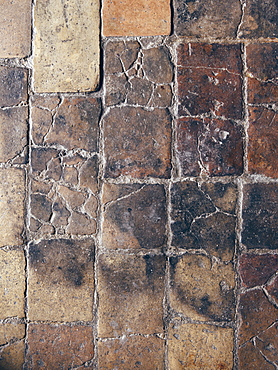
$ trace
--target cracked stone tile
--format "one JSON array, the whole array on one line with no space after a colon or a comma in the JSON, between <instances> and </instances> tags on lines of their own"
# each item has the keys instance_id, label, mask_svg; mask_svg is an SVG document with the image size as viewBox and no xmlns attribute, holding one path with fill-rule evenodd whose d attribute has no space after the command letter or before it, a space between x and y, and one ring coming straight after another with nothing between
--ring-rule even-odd
<instances>
[{"instance_id":1,"label":"cracked stone tile","mask_svg":"<svg viewBox=\"0 0 278 370\"><path fill-rule=\"evenodd\" d=\"M105 74L113 74L123 72L130 69L133 65L136 60L137 60L138 54L141 48L139 43L136 41L109 41L106 46L105 51L106 51L105 56Z\"/></svg>"},{"instance_id":2,"label":"cracked stone tile","mask_svg":"<svg viewBox=\"0 0 278 370\"><path fill-rule=\"evenodd\" d=\"M257 347L265 357L268 360L272 362L277 366L278 364L278 327L277 323L262 333L260 333L255 342Z\"/></svg>"},{"instance_id":3,"label":"cracked stone tile","mask_svg":"<svg viewBox=\"0 0 278 370\"><path fill-rule=\"evenodd\" d=\"M213 325L197 324L184 324L177 327L171 323L169 333L169 368L173 370L184 370L182 369L198 370L202 369L213 370L219 369L226 370L231 370L233 367L233 329L229 328L218 327Z\"/></svg>"},{"instance_id":4,"label":"cracked stone tile","mask_svg":"<svg viewBox=\"0 0 278 370\"><path fill-rule=\"evenodd\" d=\"M10 342L14 342L23 339L25 335L25 324L21 324L14 322L8 322L10 323L6 323L0 324L0 345L2 346Z\"/></svg>"},{"instance_id":5,"label":"cracked stone tile","mask_svg":"<svg viewBox=\"0 0 278 370\"><path fill-rule=\"evenodd\" d=\"M267 361L264 357L261 351L251 342L247 342L247 343L240 347L238 352L239 360L239 369L250 370L264 369L265 370L274 370L277 368L276 367Z\"/></svg>"},{"instance_id":6,"label":"cracked stone tile","mask_svg":"<svg viewBox=\"0 0 278 370\"><path fill-rule=\"evenodd\" d=\"M176 13L175 30L178 36L191 36L199 38L205 38L209 37L216 38L233 38L237 35L237 30L241 17L241 10L240 1L234 0L224 0L210 1L202 0L198 1L186 0L178 0L176 4Z\"/></svg>"},{"instance_id":7,"label":"cracked stone tile","mask_svg":"<svg viewBox=\"0 0 278 370\"><path fill-rule=\"evenodd\" d=\"M240 175L243 171L243 135L242 128L229 120L184 117L177 120L177 154L181 169L183 175L195 176L199 175L204 170L209 176Z\"/></svg>"},{"instance_id":8,"label":"cracked stone tile","mask_svg":"<svg viewBox=\"0 0 278 370\"><path fill-rule=\"evenodd\" d=\"M0 107L11 107L21 103L27 101L27 82L28 72L25 68L12 67L8 67L0 66Z\"/></svg>"},{"instance_id":9,"label":"cracked stone tile","mask_svg":"<svg viewBox=\"0 0 278 370\"><path fill-rule=\"evenodd\" d=\"M156 337L145 337L137 336L135 337L126 337L119 339L108 340L104 342L100 341L98 349L99 349L99 368L105 370L120 368L122 370L138 369L145 370L164 370L164 340Z\"/></svg>"},{"instance_id":10,"label":"cracked stone tile","mask_svg":"<svg viewBox=\"0 0 278 370\"><path fill-rule=\"evenodd\" d=\"M260 248L277 249L278 247L277 233L278 229L278 221L277 223L278 215L277 209L278 197L278 189L277 184L270 184L259 183L255 184L248 184L244 185L243 194L243 219L242 242L247 248Z\"/></svg>"},{"instance_id":11,"label":"cracked stone tile","mask_svg":"<svg viewBox=\"0 0 278 370\"><path fill-rule=\"evenodd\" d=\"M16 316L20 318L24 317L25 295L25 261L24 252L21 250L0 250L0 268L1 272L0 287L2 293L3 291L2 297L0 303L0 319L4 319L10 317L16 317Z\"/></svg>"},{"instance_id":12,"label":"cracked stone tile","mask_svg":"<svg viewBox=\"0 0 278 370\"><path fill-rule=\"evenodd\" d=\"M103 194L103 200L111 199L111 203L107 202L105 208L103 230L103 244L105 248L114 249L120 248L127 249L136 249L141 248L148 249L163 248L166 243L166 223L167 219L166 210L166 199L164 187L160 185L141 185L135 184L127 186L125 185L115 185L105 184Z\"/></svg>"},{"instance_id":13,"label":"cracked stone tile","mask_svg":"<svg viewBox=\"0 0 278 370\"><path fill-rule=\"evenodd\" d=\"M278 33L278 26L277 22L278 12L278 6L276 0L245 0L245 6L243 18L241 26L239 32L239 37L245 38L249 38L254 39L262 37L267 38L272 38L277 37Z\"/></svg>"},{"instance_id":14,"label":"cracked stone tile","mask_svg":"<svg viewBox=\"0 0 278 370\"><path fill-rule=\"evenodd\" d=\"M173 78L173 66L171 62L170 54L166 47L161 46L161 47L147 49L143 51L143 65L142 67L148 79L156 83L168 83L172 82Z\"/></svg>"},{"instance_id":15,"label":"cracked stone tile","mask_svg":"<svg viewBox=\"0 0 278 370\"><path fill-rule=\"evenodd\" d=\"M171 276L170 289L170 302L171 308L189 318L193 320L206 321L229 321L233 320L235 312L234 290L235 284L235 273L231 263L226 265L217 263L212 264L211 260L207 256L188 254L182 256L170 257L170 272Z\"/></svg>"},{"instance_id":16,"label":"cracked stone tile","mask_svg":"<svg viewBox=\"0 0 278 370\"><path fill-rule=\"evenodd\" d=\"M171 227L173 235L172 245L179 248L188 249L203 249L212 256L219 258L224 261L230 261L233 257L235 245L235 229L236 225L235 214L235 210L237 195L237 190L234 184L223 184L219 183L211 184L205 184L200 188L197 183L190 181L178 183L173 184L171 191L172 206L171 217Z\"/></svg>"},{"instance_id":17,"label":"cracked stone tile","mask_svg":"<svg viewBox=\"0 0 278 370\"><path fill-rule=\"evenodd\" d=\"M88 238L83 240L60 239L56 240L43 240L37 243L31 243L29 250L29 262L30 266L28 284L28 299L29 305L28 316L30 320L69 321L77 321L81 320L88 321L92 320L92 311L94 287L94 241Z\"/></svg>"},{"instance_id":18,"label":"cracked stone tile","mask_svg":"<svg viewBox=\"0 0 278 370\"><path fill-rule=\"evenodd\" d=\"M110 1L105 0L103 6L103 30L104 36L146 36L169 35L171 30L171 12L169 0L163 0L158 3L154 0L138 0L134 6L130 6L130 3L126 0L119 1L115 0Z\"/></svg>"},{"instance_id":19,"label":"cracked stone tile","mask_svg":"<svg viewBox=\"0 0 278 370\"><path fill-rule=\"evenodd\" d=\"M30 323L28 329L28 347L27 354L26 369L42 368L43 369L56 369L75 368L82 369L85 362L92 360L94 353L93 332L91 327L78 325L73 326L53 324L36 324Z\"/></svg>"},{"instance_id":20,"label":"cracked stone tile","mask_svg":"<svg viewBox=\"0 0 278 370\"><path fill-rule=\"evenodd\" d=\"M125 255L102 254L99 258L98 292L99 300L99 333L100 337L116 337L125 334L130 334L135 333L146 334L163 333L163 303L164 289L165 267L165 257L160 255L147 255L143 256Z\"/></svg>"},{"instance_id":21,"label":"cracked stone tile","mask_svg":"<svg viewBox=\"0 0 278 370\"><path fill-rule=\"evenodd\" d=\"M129 107L123 107L119 108L112 108L108 114L104 119L104 143L106 162L105 177L111 177L115 178L124 175L140 178L148 177L169 178L170 174L171 166L170 160L171 156L171 117L167 110L161 109L156 109L148 111L141 108Z\"/></svg>"},{"instance_id":22,"label":"cracked stone tile","mask_svg":"<svg viewBox=\"0 0 278 370\"><path fill-rule=\"evenodd\" d=\"M0 348L0 366L1 370L20 370L23 368L24 362L25 348L25 344L23 340L20 341L12 343L7 346Z\"/></svg>"}]
</instances>

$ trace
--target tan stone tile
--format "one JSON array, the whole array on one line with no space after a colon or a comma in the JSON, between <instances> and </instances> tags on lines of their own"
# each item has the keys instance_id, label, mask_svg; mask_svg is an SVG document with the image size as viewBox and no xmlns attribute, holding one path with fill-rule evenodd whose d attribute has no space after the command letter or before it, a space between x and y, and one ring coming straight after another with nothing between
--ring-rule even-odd
<instances>
[{"instance_id":1,"label":"tan stone tile","mask_svg":"<svg viewBox=\"0 0 278 370\"><path fill-rule=\"evenodd\" d=\"M155 337L149 337L147 338L139 336L134 337L126 337L119 339L110 340L103 342L100 341L98 346L99 356L99 369L105 370L116 369L118 368L122 370L138 369L145 370L164 370L164 342L162 339Z\"/></svg>"},{"instance_id":2,"label":"tan stone tile","mask_svg":"<svg viewBox=\"0 0 278 370\"><path fill-rule=\"evenodd\" d=\"M102 254L99 259L99 282L98 286L99 302L99 335L102 337L114 337L130 333L150 334L163 332L163 307L164 285L165 263L165 257L161 256L149 255L143 256Z\"/></svg>"},{"instance_id":3,"label":"tan stone tile","mask_svg":"<svg viewBox=\"0 0 278 370\"><path fill-rule=\"evenodd\" d=\"M145 36L166 35L170 34L170 25L171 19L170 4L168 0L163 0L159 2L152 0L137 0L131 4L128 0L105 0L103 7L103 32L105 36Z\"/></svg>"},{"instance_id":4,"label":"tan stone tile","mask_svg":"<svg viewBox=\"0 0 278 370\"><path fill-rule=\"evenodd\" d=\"M0 58L6 58L25 57L30 54L31 44L31 8L32 0L23 0L5 1L1 0L0 5L0 42L1 46L0 51Z\"/></svg>"},{"instance_id":5,"label":"tan stone tile","mask_svg":"<svg viewBox=\"0 0 278 370\"><path fill-rule=\"evenodd\" d=\"M195 324L185 324L176 328L171 324L169 332L169 370L182 370L186 369L191 370L198 370L202 369L211 370L233 370L233 329L229 328L224 328L211 325Z\"/></svg>"},{"instance_id":6,"label":"tan stone tile","mask_svg":"<svg viewBox=\"0 0 278 370\"><path fill-rule=\"evenodd\" d=\"M11 245L18 245L22 243L22 234L24 226L24 210L25 188L25 175L24 170L11 168L0 169L0 199L1 197L0 208L1 219L0 226L0 246Z\"/></svg>"},{"instance_id":7,"label":"tan stone tile","mask_svg":"<svg viewBox=\"0 0 278 370\"><path fill-rule=\"evenodd\" d=\"M8 317L12 317L16 316L21 318L24 317L24 305L25 301L24 297L25 291L25 261L24 252L20 250L0 250L0 269L1 273L0 282L0 287L2 295L0 302L0 319L4 319Z\"/></svg>"},{"instance_id":8,"label":"tan stone tile","mask_svg":"<svg viewBox=\"0 0 278 370\"><path fill-rule=\"evenodd\" d=\"M71 1L66 4L51 0L47 2L43 0L38 0L35 6L34 21L35 19L34 64L34 89L38 92L64 92L87 91L93 90L97 87L99 79L99 24L100 22L99 1L85 1L81 3L77 1Z\"/></svg>"},{"instance_id":9,"label":"tan stone tile","mask_svg":"<svg viewBox=\"0 0 278 370\"><path fill-rule=\"evenodd\" d=\"M94 255L94 243L92 239L86 239L81 241L73 240L60 239L58 240L48 240L42 241L36 244L32 243L29 250L30 266L28 285L28 302L29 308L28 312L30 320L76 321L83 320L88 321L92 320L93 293L94 287L94 271L93 267Z\"/></svg>"},{"instance_id":10,"label":"tan stone tile","mask_svg":"<svg viewBox=\"0 0 278 370\"><path fill-rule=\"evenodd\" d=\"M25 337L25 326L24 324L12 323L3 323L5 324L0 324L0 345L4 345L9 342L19 340Z\"/></svg>"},{"instance_id":11,"label":"tan stone tile","mask_svg":"<svg viewBox=\"0 0 278 370\"><path fill-rule=\"evenodd\" d=\"M0 366L1 370L22 370L24 362L24 357L25 345L23 340L21 340L21 341L13 343L2 349L2 352L0 349Z\"/></svg>"},{"instance_id":12,"label":"tan stone tile","mask_svg":"<svg viewBox=\"0 0 278 370\"><path fill-rule=\"evenodd\" d=\"M192 255L188 254L181 257L170 257L171 271L170 304L173 309L191 319L195 320L206 321L210 320L215 321L228 321L233 320L235 312L234 292L235 282L235 273L231 263L227 264L213 264L208 257L200 255Z\"/></svg>"}]
</instances>

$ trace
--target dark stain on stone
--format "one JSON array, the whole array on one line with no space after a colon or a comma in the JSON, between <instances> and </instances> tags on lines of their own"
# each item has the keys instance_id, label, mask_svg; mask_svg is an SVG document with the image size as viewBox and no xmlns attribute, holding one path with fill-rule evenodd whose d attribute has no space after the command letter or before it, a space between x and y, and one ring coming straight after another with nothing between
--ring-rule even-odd
<instances>
[{"instance_id":1,"label":"dark stain on stone","mask_svg":"<svg viewBox=\"0 0 278 370\"><path fill-rule=\"evenodd\" d=\"M49 221L52 213L52 203L48 197L44 195L40 194L32 194L31 197L31 211L32 215L36 217L38 219L47 222Z\"/></svg>"},{"instance_id":2,"label":"dark stain on stone","mask_svg":"<svg viewBox=\"0 0 278 370\"><path fill-rule=\"evenodd\" d=\"M204 315L207 315L208 312L210 307L212 304L212 302L210 300L208 295L204 295L200 300L201 303L199 309L200 313Z\"/></svg>"},{"instance_id":3,"label":"dark stain on stone","mask_svg":"<svg viewBox=\"0 0 278 370\"><path fill-rule=\"evenodd\" d=\"M172 276L175 272L175 271L177 264L179 261L181 257L179 256L173 256L175 257L170 257L169 260L171 271L170 269Z\"/></svg>"}]
</instances>

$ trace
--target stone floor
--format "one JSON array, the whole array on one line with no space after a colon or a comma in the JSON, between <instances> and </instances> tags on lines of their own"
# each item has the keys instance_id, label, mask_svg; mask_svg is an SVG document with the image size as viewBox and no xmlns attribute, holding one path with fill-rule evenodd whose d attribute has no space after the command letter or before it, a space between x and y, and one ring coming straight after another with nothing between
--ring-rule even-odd
<instances>
[{"instance_id":1,"label":"stone floor","mask_svg":"<svg viewBox=\"0 0 278 370\"><path fill-rule=\"evenodd\" d=\"M144 0L104 0L101 4L96 0L35 0L0 0L0 290L0 370L36 369L179 370L278 370L278 159L277 155L278 123L277 114L278 6L275 0Z\"/></svg>"}]
</instances>

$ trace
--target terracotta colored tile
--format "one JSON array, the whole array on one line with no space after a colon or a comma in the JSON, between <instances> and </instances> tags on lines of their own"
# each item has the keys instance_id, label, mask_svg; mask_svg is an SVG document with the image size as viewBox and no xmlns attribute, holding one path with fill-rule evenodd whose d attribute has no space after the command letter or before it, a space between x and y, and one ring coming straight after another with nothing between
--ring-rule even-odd
<instances>
[{"instance_id":1,"label":"terracotta colored tile","mask_svg":"<svg viewBox=\"0 0 278 370\"><path fill-rule=\"evenodd\" d=\"M233 257L235 245L235 218L234 214L237 195L237 190L233 184L220 184L220 183L205 185L201 188L194 182L184 182L180 183L176 183L172 186L171 193L172 205L171 220L172 218L171 226L173 234L172 245L184 249L203 249L212 256L215 256L225 261L230 261ZM220 209L217 213L216 206ZM217 190L218 194L214 194ZM208 197L212 195L211 199Z\"/></svg>"},{"instance_id":2,"label":"terracotta colored tile","mask_svg":"<svg viewBox=\"0 0 278 370\"><path fill-rule=\"evenodd\" d=\"M171 308L189 318L193 320L206 321L228 321L233 320L234 314L234 299L235 273L231 264L226 265L222 264L212 264L208 257L201 255L193 255L189 254L178 257L170 257L171 270L171 275L170 302Z\"/></svg>"},{"instance_id":3,"label":"terracotta colored tile","mask_svg":"<svg viewBox=\"0 0 278 370\"><path fill-rule=\"evenodd\" d=\"M106 163L105 176L115 178L122 175L128 175L134 177L142 178L150 176L161 178L167 178L170 176L171 136L171 116L165 109L156 109L148 111L141 108L129 107L123 107L121 108L113 108L104 119L104 140Z\"/></svg>"},{"instance_id":4,"label":"terracotta colored tile","mask_svg":"<svg viewBox=\"0 0 278 370\"><path fill-rule=\"evenodd\" d=\"M88 321L92 320L92 314L94 282L94 271L93 267L94 255L94 243L93 239L75 240L57 239L59 240L45 240L38 243L31 243L29 250L29 259L30 265L28 285L28 302L29 308L28 313L30 320L75 321L83 320Z\"/></svg>"},{"instance_id":5,"label":"terracotta colored tile","mask_svg":"<svg viewBox=\"0 0 278 370\"><path fill-rule=\"evenodd\" d=\"M0 66L0 107L7 107L16 105L27 100L27 70L22 68L6 67Z\"/></svg>"},{"instance_id":6,"label":"terracotta colored tile","mask_svg":"<svg viewBox=\"0 0 278 370\"><path fill-rule=\"evenodd\" d=\"M103 247L111 249L121 248L128 249L136 249L140 248L151 249L164 247L166 243L166 221L167 223L165 189L160 185L141 185L135 184L127 186L125 185L119 185L105 184L103 194L104 200L113 193L113 198L105 204L105 208L103 228ZM126 195L122 196L123 192Z\"/></svg>"},{"instance_id":7,"label":"terracotta colored tile","mask_svg":"<svg viewBox=\"0 0 278 370\"><path fill-rule=\"evenodd\" d=\"M261 255L255 255L245 254L240 257L239 262L240 262L239 269L240 274L243 286L250 288L257 286L260 286L266 284L268 280L273 276L278 269L278 255L265 254Z\"/></svg>"},{"instance_id":8,"label":"terracotta colored tile","mask_svg":"<svg viewBox=\"0 0 278 370\"><path fill-rule=\"evenodd\" d=\"M197 2L189 0L178 0L176 4L176 9L177 15L175 23L175 29L177 34L183 36L191 36L201 38L205 38L209 37L216 38L235 38L237 29L241 16L241 9L240 2L233 0L218 0L211 2L203 0Z\"/></svg>"},{"instance_id":9,"label":"terracotta colored tile","mask_svg":"<svg viewBox=\"0 0 278 370\"><path fill-rule=\"evenodd\" d=\"M119 368L122 370L138 369L145 370L164 370L164 342L162 339L155 337L149 337L147 338L139 336L134 337L125 337L122 339L116 339L103 342L99 342L99 369L107 370Z\"/></svg>"},{"instance_id":10,"label":"terracotta colored tile","mask_svg":"<svg viewBox=\"0 0 278 370\"><path fill-rule=\"evenodd\" d=\"M99 300L99 337L116 337L125 334L137 333L146 334L163 333L163 307L165 264L165 257L152 255L141 256L102 254L99 258L98 290Z\"/></svg>"},{"instance_id":11,"label":"terracotta colored tile","mask_svg":"<svg viewBox=\"0 0 278 370\"><path fill-rule=\"evenodd\" d=\"M75 367L81 368L81 365L92 360L94 354L93 335L91 327L77 325L75 326L40 324L30 324L28 330L28 347L26 369L34 369L38 368L43 369L67 369Z\"/></svg>"},{"instance_id":12,"label":"terracotta colored tile","mask_svg":"<svg viewBox=\"0 0 278 370\"><path fill-rule=\"evenodd\" d=\"M251 342L247 342L246 344L239 348L239 369L246 370L255 370L259 369L270 370L274 370L276 367L267 361L262 354L257 346L256 346Z\"/></svg>"},{"instance_id":13,"label":"terracotta colored tile","mask_svg":"<svg viewBox=\"0 0 278 370\"><path fill-rule=\"evenodd\" d=\"M103 30L104 36L145 36L166 35L170 34L171 11L169 1L165 0L161 1L158 3L153 0L137 0L131 4L126 0L121 1L113 0L105 0L103 7Z\"/></svg>"},{"instance_id":14,"label":"terracotta colored tile","mask_svg":"<svg viewBox=\"0 0 278 370\"><path fill-rule=\"evenodd\" d=\"M24 357L25 345L23 340L16 342L9 345L0 349L0 366L1 370L21 370L23 367L24 361Z\"/></svg>"},{"instance_id":15,"label":"terracotta colored tile","mask_svg":"<svg viewBox=\"0 0 278 370\"><path fill-rule=\"evenodd\" d=\"M184 324L184 325L177 327L173 325L170 326L169 339L169 369L174 370L185 370L183 369L198 370L202 369L213 370L219 369L226 370L231 370L233 367L233 330L230 328L223 328L212 325L188 324Z\"/></svg>"},{"instance_id":16,"label":"terracotta colored tile","mask_svg":"<svg viewBox=\"0 0 278 370\"><path fill-rule=\"evenodd\" d=\"M278 191L277 184L271 184L257 183L257 184L244 185L243 210L243 221L242 242L249 248L261 248L276 249L278 246L277 234L278 226L277 218L278 219L277 205L278 201Z\"/></svg>"},{"instance_id":17,"label":"terracotta colored tile","mask_svg":"<svg viewBox=\"0 0 278 370\"><path fill-rule=\"evenodd\" d=\"M242 24L240 28L239 37L246 38L253 38L266 37L272 38L277 37L278 33L277 17L278 15L278 6L276 0L247 0L245 4L244 15Z\"/></svg>"},{"instance_id":18,"label":"terracotta colored tile","mask_svg":"<svg viewBox=\"0 0 278 370\"><path fill-rule=\"evenodd\" d=\"M99 80L99 60L100 56L99 43L99 20L100 22L99 1L83 1L82 6L77 2L70 2L65 6L52 0L47 2L39 0L35 3L34 14L34 23L36 30L34 44L34 89L38 92L66 92L89 91L93 90L97 87Z\"/></svg>"},{"instance_id":19,"label":"terracotta colored tile","mask_svg":"<svg viewBox=\"0 0 278 370\"><path fill-rule=\"evenodd\" d=\"M25 261L24 252L20 250L0 250L0 268L1 272L0 287L2 294L0 305L0 319L4 319L10 317L14 317L16 316L20 318L24 317L25 294Z\"/></svg>"}]
</instances>

